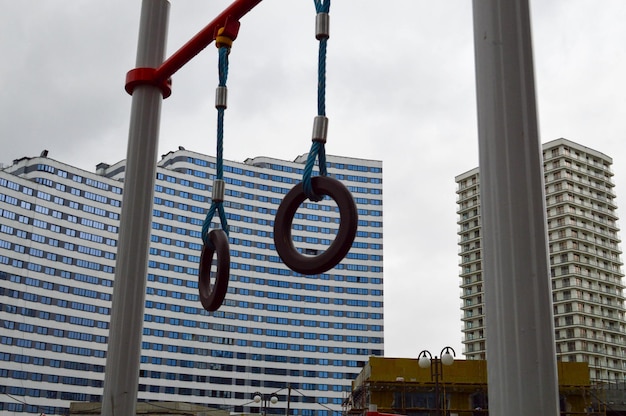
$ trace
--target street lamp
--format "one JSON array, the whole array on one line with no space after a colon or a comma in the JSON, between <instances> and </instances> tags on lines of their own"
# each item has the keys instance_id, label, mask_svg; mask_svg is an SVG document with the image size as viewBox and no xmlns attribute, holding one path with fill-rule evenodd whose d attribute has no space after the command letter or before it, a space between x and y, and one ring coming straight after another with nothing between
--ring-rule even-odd
<instances>
[{"instance_id":1,"label":"street lamp","mask_svg":"<svg viewBox=\"0 0 626 416\"><path fill-rule=\"evenodd\" d=\"M263 416L267 415L267 410L270 404L275 404L279 401L277 393L272 393L268 396L263 396L260 392L256 392L253 396L253 401L256 403L262 403L261 408L261 412Z\"/></svg>"},{"instance_id":2,"label":"street lamp","mask_svg":"<svg viewBox=\"0 0 626 416\"><path fill-rule=\"evenodd\" d=\"M420 368L430 368L431 376L431 382L434 378L435 384L435 395L436 413L438 416L442 415L439 393L439 379L443 380L443 366L448 366L452 364L456 355L454 349L451 347L444 347L440 354L440 359L436 356L433 357L429 351L425 350L421 351L418 356L418 364Z\"/></svg>"}]
</instances>

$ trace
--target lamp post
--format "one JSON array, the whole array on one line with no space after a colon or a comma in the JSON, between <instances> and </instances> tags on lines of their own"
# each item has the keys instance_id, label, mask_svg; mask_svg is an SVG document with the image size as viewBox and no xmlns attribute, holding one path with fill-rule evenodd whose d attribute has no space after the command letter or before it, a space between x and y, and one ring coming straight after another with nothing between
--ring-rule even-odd
<instances>
[{"instance_id":1,"label":"lamp post","mask_svg":"<svg viewBox=\"0 0 626 416\"><path fill-rule=\"evenodd\" d=\"M439 357L435 356L433 357L429 351L425 350L421 351L418 356L418 364L420 368L430 368L431 378L431 382L434 378L435 384L435 396L436 414L440 416L442 415L439 391L439 379L443 380L443 366L448 366L452 364L456 355L454 349L451 347L444 347L441 352Z\"/></svg>"},{"instance_id":2,"label":"lamp post","mask_svg":"<svg viewBox=\"0 0 626 416\"><path fill-rule=\"evenodd\" d=\"M278 397L276 393L271 393L269 396L261 394L260 392L256 392L253 396L253 401L256 403L261 403L261 414L264 416L267 414L267 409L270 404L275 404L279 401Z\"/></svg>"}]
</instances>

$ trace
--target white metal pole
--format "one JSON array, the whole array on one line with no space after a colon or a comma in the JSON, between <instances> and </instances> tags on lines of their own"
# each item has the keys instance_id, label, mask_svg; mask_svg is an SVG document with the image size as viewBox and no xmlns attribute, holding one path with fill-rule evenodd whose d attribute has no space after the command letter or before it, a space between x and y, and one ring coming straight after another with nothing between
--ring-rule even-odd
<instances>
[{"instance_id":1,"label":"white metal pole","mask_svg":"<svg viewBox=\"0 0 626 416\"><path fill-rule=\"evenodd\" d=\"M489 415L496 416L558 415L558 388L550 280L547 245L543 168L537 121L529 6L527 0L473 0L479 139L479 156L483 253L489 397Z\"/></svg>"},{"instance_id":2,"label":"white metal pole","mask_svg":"<svg viewBox=\"0 0 626 416\"><path fill-rule=\"evenodd\" d=\"M147 270L155 179L162 93L158 86L138 85L133 91L124 187L113 296L102 407L102 416L135 415L137 397ZM156 68L163 62L165 55L169 9L169 2L165 0L142 0L136 68Z\"/></svg>"}]
</instances>

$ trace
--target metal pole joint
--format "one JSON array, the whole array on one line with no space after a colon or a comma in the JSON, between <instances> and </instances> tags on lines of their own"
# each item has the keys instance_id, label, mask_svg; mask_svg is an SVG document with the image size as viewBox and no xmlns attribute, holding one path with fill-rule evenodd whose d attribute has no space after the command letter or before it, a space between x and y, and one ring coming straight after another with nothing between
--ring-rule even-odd
<instances>
[{"instance_id":1,"label":"metal pole joint","mask_svg":"<svg viewBox=\"0 0 626 416\"><path fill-rule=\"evenodd\" d=\"M172 91L171 86L171 78L160 80L156 77L156 68L136 68L129 71L126 76L126 80L125 89L129 95L132 95L135 88L140 85L147 85L154 86L160 89L164 99L169 97Z\"/></svg>"},{"instance_id":2,"label":"metal pole joint","mask_svg":"<svg viewBox=\"0 0 626 416\"><path fill-rule=\"evenodd\" d=\"M148 85L157 86L161 91L165 99L171 95L171 76L211 43L218 40L218 48L221 42L232 42L237 36L240 24L239 19L263 0L236 0L232 4L157 68L134 68L127 73L125 89L131 96L136 86L141 85Z\"/></svg>"}]
</instances>

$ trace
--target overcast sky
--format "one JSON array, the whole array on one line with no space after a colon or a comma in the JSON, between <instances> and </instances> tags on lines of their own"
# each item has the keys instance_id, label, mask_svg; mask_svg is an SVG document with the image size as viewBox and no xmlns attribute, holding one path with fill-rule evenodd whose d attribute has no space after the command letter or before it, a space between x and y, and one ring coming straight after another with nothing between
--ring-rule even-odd
<instances>
[{"instance_id":1,"label":"overcast sky","mask_svg":"<svg viewBox=\"0 0 626 416\"><path fill-rule=\"evenodd\" d=\"M462 352L459 289L455 176L478 165L472 13L470 0L334 0L331 5L331 37L329 41L327 111L330 123L327 153L384 161L385 351L387 356L415 357L423 348L437 354L447 344ZM125 73L134 68L141 1L123 0L0 0L0 163L10 164L13 159L37 155L46 148L51 158L92 171L98 162L114 163L126 157L131 97L124 92ZM564 137L613 157L618 204L626 204L626 55L626 4L625 0L552 0L531 2L538 106L542 142ZM230 56L229 105L226 115L225 158L240 161L257 155L291 160L309 150L312 122L316 112L317 43L314 37L315 8L312 0L265 0L241 21L242 26ZM163 154L180 146L206 154L215 154L214 90L217 84L217 52L213 44L173 76L173 94L163 104L159 150ZM167 56L174 52L232 2L228 0L173 0L171 6Z\"/></svg>"}]
</instances>

